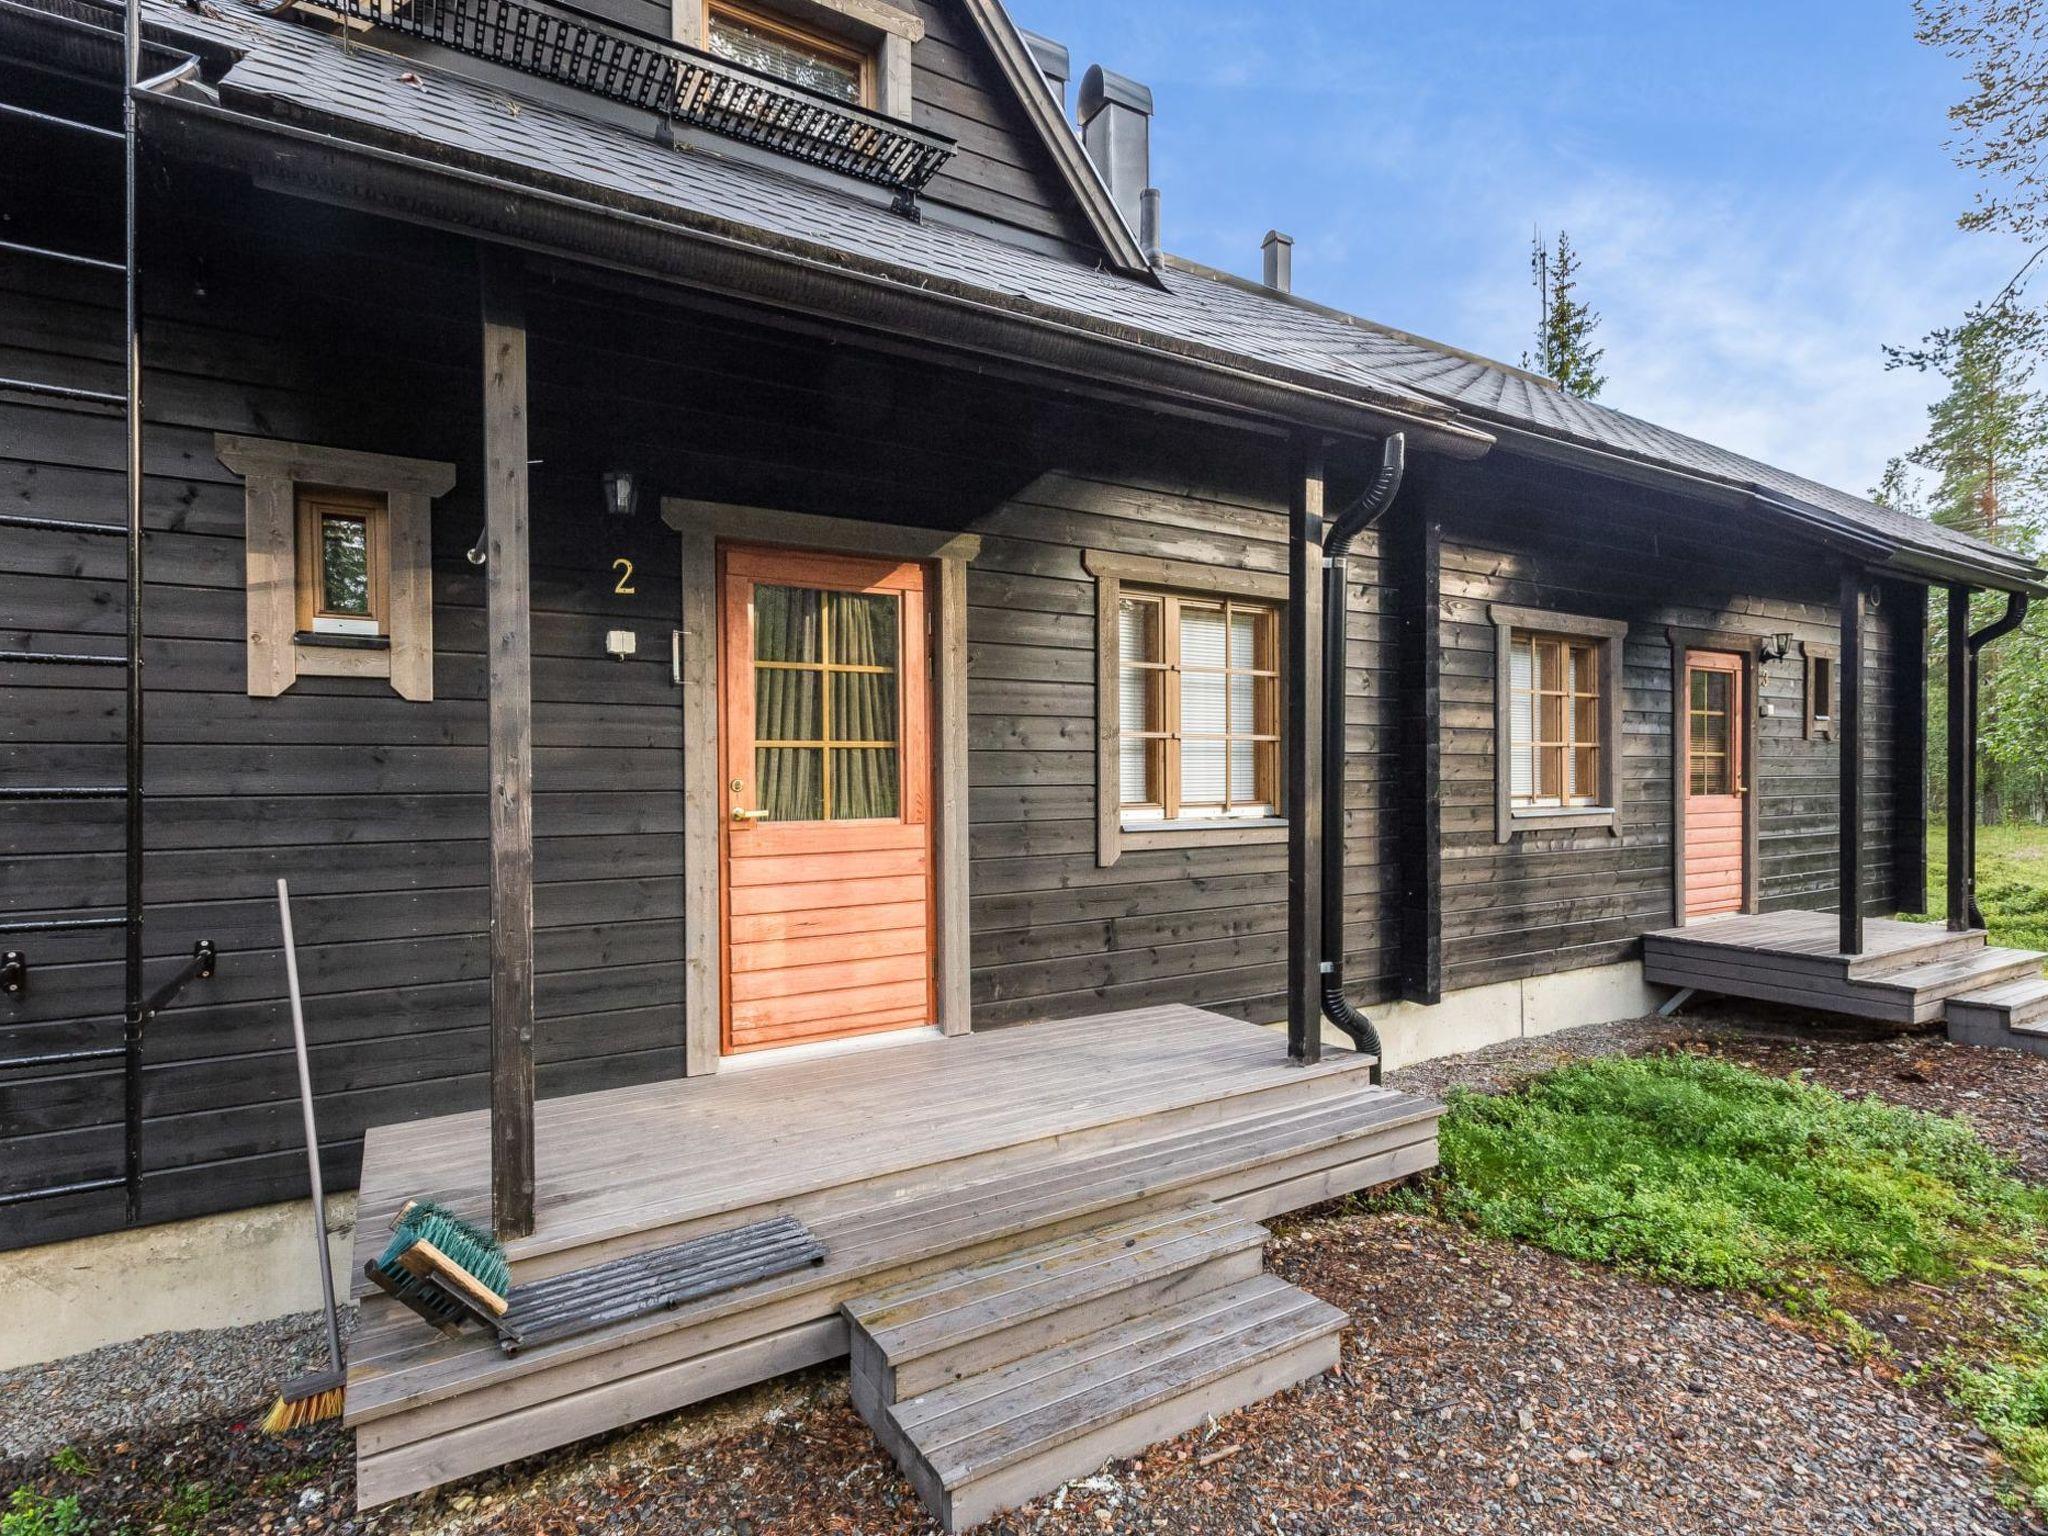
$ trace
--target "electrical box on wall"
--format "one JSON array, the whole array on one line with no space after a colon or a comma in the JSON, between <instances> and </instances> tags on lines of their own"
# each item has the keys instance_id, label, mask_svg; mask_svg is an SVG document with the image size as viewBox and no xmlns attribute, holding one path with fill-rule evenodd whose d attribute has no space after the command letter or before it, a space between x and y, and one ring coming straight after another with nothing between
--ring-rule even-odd
<instances>
[{"instance_id":1,"label":"electrical box on wall","mask_svg":"<svg viewBox=\"0 0 2048 1536\"><path fill-rule=\"evenodd\" d=\"M615 659L625 660L637 654L637 637L634 631L627 630L611 630L606 633L605 646L607 653Z\"/></svg>"}]
</instances>

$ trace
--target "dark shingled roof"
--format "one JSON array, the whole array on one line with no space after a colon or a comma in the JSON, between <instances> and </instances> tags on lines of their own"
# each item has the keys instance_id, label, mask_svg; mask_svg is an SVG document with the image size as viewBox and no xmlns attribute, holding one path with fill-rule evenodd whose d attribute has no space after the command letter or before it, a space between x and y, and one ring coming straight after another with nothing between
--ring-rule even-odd
<instances>
[{"instance_id":1,"label":"dark shingled roof","mask_svg":"<svg viewBox=\"0 0 2048 1536\"><path fill-rule=\"evenodd\" d=\"M224 106L328 129L416 141L415 153L472 156L512 175L563 178L669 209L679 222L746 226L775 242L889 267L1155 339L1234 354L1255 370L1292 370L1360 389L1418 414L1460 418L1481 429L1511 428L1790 502L1807 515L1912 551L2033 582L2041 571L2004 550L1571 395L1525 372L1171 259L1158 285L938 221L906 221L865 189L819 184L692 139L671 147L626 123L601 121L493 84L268 16L235 0L201 0L197 10L170 0L142 0L150 21L235 49L242 58L217 84Z\"/></svg>"}]
</instances>

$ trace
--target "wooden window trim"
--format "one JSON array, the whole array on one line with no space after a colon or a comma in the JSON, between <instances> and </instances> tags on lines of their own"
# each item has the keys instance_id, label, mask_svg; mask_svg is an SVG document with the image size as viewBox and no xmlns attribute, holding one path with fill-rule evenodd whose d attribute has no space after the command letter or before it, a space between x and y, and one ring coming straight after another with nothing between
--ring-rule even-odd
<instances>
[{"instance_id":1,"label":"wooden window trim","mask_svg":"<svg viewBox=\"0 0 2048 1536\"><path fill-rule=\"evenodd\" d=\"M1271 610L1278 642L1284 644L1284 608L1289 589L1286 576L1099 550L1083 552L1083 565L1096 583L1097 648L1097 866L1113 867L1125 851L1284 843L1288 828L1278 775L1285 767L1279 743L1274 747L1274 799L1280 814L1259 819L1220 817L1150 827L1125 823L1122 799L1119 713L1122 661L1118 619L1125 586L1140 589L1132 595L1183 597L1214 602L1241 598ZM1275 711L1282 710L1283 679L1271 691Z\"/></svg>"},{"instance_id":2,"label":"wooden window trim","mask_svg":"<svg viewBox=\"0 0 2048 1536\"><path fill-rule=\"evenodd\" d=\"M1831 741L1835 739L1836 721L1839 717L1839 647L1831 644L1806 643L1803 647L1805 661L1804 674L1804 739L1811 741ZM1815 709L1819 691L1816 685L1819 661L1827 663L1827 710L1825 714Z\"/></svg>"},{"instance_id":3,"label":"wooden window trim","mask_svg":"<svg viewBox=\"0 0 2048 1536\"><path fill-rule=\"evenodd\" d=\"M1488 614L1496 628L1494 753L1496 786L1495 839L1508 844L1516 835L1529 832L1605 830L1610 836L1620 837L1624 813L1622 763L1624 707L1622 656L1629 625L1625 622L1493 603ZM1558 639L1595 641L1600 693L1600 792L1597 805L1517 808L1513 801L1510 743L1513 700L1511 661L1514 638L1520 633Z\"/></svg>"},{"instance_id":4,"label":"wooden window trim","mask_svg":"<svg viewBox=\"0 0 2048 1536\"><path fill-rule=\"evenodd\" d=\"M255 697L275 697L290 689L301 675L387 679L400 697L423 702L433 699L431 502L454 487L454 464L220 433L215 439L216 455L227 468L244 478L247 669L247 693ZM306 633L310 594L302 589L303 578L316 567L301 555L302 490L382 505L371 569L382 572L381 591L373 592L373 608L380 610L382 633L374 640Z\"/></svg>"},{"instance_id":5,"label":"wooden window trim","mask_svg":"<svg viewBox=\"0 0 2048 1536\"><path fill-rule=\"evenodd\" d=\"M702 0L700 46L709 52L713 21L722 18L767 34L779 40L816 53L847 68L857 76L860 107L877 110L880 93L877 82L883 68L882 49L874 43L811 23L802 17L774 6L749 3L745 0Z\"/></svg>"},{"instance_id":6,"label":"wooden window trim","mask_svg":"<svg viewBox=\"0 0 2048 1536\"><path fill-rule=\"evenodd\" d=\"M777 0L777 11L801 23L808 22L869 46L875 55L873 108L884 115L908 123L914 119L914 92L913 47L926 33L921 16L888 0ZM683 0L671 7L672 33L676 42L701 51L705 48L707 10L701 0Z\"/></svg>"}]
</instances>

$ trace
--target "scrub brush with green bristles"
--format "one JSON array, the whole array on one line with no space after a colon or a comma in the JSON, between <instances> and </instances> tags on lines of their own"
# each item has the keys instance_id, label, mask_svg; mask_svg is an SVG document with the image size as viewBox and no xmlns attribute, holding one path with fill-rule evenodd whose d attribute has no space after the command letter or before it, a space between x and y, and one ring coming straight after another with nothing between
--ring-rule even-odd
<instances>
[{"instance_id":1,"label":"scrub brush with green bristles","mask_svg":"<svg viewBox=\"0 0 2048 1536\"><path fill-rule=\"evenodd\" d=\"M503 1317L508 1308L509 1267L502 1248L491 1234L432 1201L412 1201L400 1210L391 1240L380 1257L365 1264L365 1272L374 1283L442 1331L453 1334L470 1315L490 1324Z\"/></svg>"}]
</instances>

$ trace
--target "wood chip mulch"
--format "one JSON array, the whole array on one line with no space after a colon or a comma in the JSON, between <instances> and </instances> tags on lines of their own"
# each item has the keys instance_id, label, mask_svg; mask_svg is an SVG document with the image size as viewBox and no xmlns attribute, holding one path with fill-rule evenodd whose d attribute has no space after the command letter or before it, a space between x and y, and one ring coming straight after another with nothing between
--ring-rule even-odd
<instances>
[{"instance_id":1,"label":"wood chip mulch","mask_svg":"<svg viewBox=\"0 0 2048 1536\"><path fill-rule=\"evenodd\" d=\"M1331 1207L1286 1222L1268 1252L1272 1268L1353 1314L1342 1371L1079 1481L985 1528L1002 1536L1172 1532L1179 1536L1437 1536L1441 1533L1924 1533L1928 1536L2039 1536L2044 1528L1999 1503L2001 1471L1983 1439L1929 1390L1902 1385L1896 1364L1864 1361L1735 1299L1649 1284L1420 1218ZM17 1484L80 1494L97 1530L189 1536L211 1531L546 1536L633 1532L675 1536L925 1536L934 1526L846 1400L843 1369L823 1368L376 1513L354 1517L347 1437L331 1429L283 1447L223 1418L78 1448L92 1471L63 1473L47 1461L0 1463L0 1497ZM1752 1011L1573 1031L1395 1075L1396 1086L1503 1085L1569 1056L1674 1046L1712 1050L1776 1073L1801 1070L1842 1090L1970 1116L2034 1178L2048 1177L2048 1062L2011 1053L1807 1028L1800 1019Z\"/></svg>"}]
</instances>

